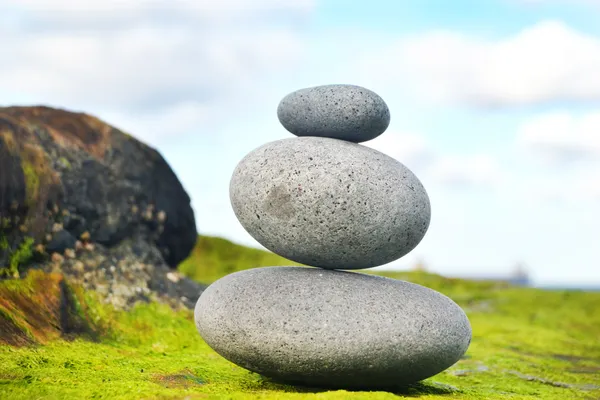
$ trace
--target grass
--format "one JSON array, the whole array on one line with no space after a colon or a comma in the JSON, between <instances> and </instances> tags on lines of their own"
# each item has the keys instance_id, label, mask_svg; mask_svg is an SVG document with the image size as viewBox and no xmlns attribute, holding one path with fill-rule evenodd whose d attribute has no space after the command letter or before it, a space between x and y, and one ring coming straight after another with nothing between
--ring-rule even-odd
<instances>
[{"instance_id":1,"label":"grass","mask_svg":"<svg viewBox=\"0 0 600 400\"><path fill-rule=\"evenodd\" d=\"M467 312L473 328L473 340L465 357L446 371L420 383L396 392L368 392L322 391L317 389L282 385L240 368L219 356L206 345L196 331L191 310L175 311L161 304L140 304L128 312L118 312L98 302L93 293L83 293L74 287L71 292L78 300L77 314L86 314L99 337L64 338L59 336L44 340L44 345L34 343L18 346L0 345L0 399L7 399L334 399L394 399L403 398L446 399L600 399L600 313L596 307L600 302L600 293L573 291L549 291L515 287L499 282L480 282L446 278L422 272L377 273L426 285L451 297ZM0 282L0 299L36 296L32 277L19 281ZM237 257L234 266L241 267L269 259L259 257L248 263ZM222 275L214 265L210 276ZM221 256L212 252L212 262Z\"/></svg>"},{"instance_id":2,"label":"grass","mask_svg":"<svg viewBox=\"0 0 600 400\"><path fill-rule=\"evenodd\" d=\"M0 230L0 250L9 252L9 262L8 266L0 268L0 277L9 277L18 278L20 275L20 268L31 259L33 252L32 247L34 243L34 239L30 237L25 237L19 246L13 251L11 251L8 241Z\"/></svg>"},{"instance_id":3,"label":"grass","mask_svg":"<svg viewBox=\"0 0 600 400\"><path fill-rule=\"evenodd\" d=\"M32 237L25 236L19 245L15 248L11 244L7 234L12 228L11 218L0 216L0 252L1 252L8 256L3 258L7 261L6 265L0 265L0 278L18 278L20 273L20 268L29 261L32 256L32 248L34 241Z\"/></svg>"},{"instance_id":4,"label":"grass","mask_svg":"<svg viewBox=\"0 0 600 400\"><path fill-rule=\"evenodd\" d=\"M194 248L186 260L179 265L179 271L190 278L202 283L208 284L224 276L234 272L251 268L265 266L290 265L301 265L270 252L259 249L252 248L237 244L225 239L217 237L200 235Z\"/></svg>"},{"instance_id":5,"label":"grass","mask_svg":"<svg viewBox=\"0 0 600 400\"><path fill-rule=\"evenodd\" d=\"M93 339L109 332L106 324L110 319L102 317L102 311L107 307L99 307L98 301L93 301L95 295L86 293L80 287L73 287L66 282L60 274L47 274L33 269L24 280L5 280L0 283L0 343L10 345L45 344L62 337L83 336Z\"/></svg>"}]
</instances>

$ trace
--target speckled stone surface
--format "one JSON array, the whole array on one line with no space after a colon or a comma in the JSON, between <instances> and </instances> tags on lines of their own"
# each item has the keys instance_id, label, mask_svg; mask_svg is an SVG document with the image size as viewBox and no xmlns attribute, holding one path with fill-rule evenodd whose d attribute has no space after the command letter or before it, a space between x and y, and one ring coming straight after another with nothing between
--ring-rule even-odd
<instances>
[{"instance_id":1,"label":"speckled stone surface","mask_svg":"<svg viewBox=\"0 0 600 400\"><path fill-rule=\"evenodd\" d=\"M391 262L407 254L421 241L429 226L431 210L427 193L417 177L405 165L382 153L363 145L335 139L312 137L297 137L268 143L249 153L236 167L230 183L230 198L234 212L241 224L259 243L279 255L306 265L332 269L357 269L374 267Z\"/></svg>"},{"instance_id":2,"label":"speckled stone surface","mask_svg":"<svg viewBox=\"0 0 600 400\"><path fill-rule=\"evenodd\" d=\"M469 321L462 309L449 298L431 289L407 282L352 272L326 270L307 267L267 267L247 270L231 274L213 283L202 293L195 307L195 320L198 331L208 345L225 358L242 367L275 379L292 383L325 387L375 389L397 386L415 382L437 374L457 362L467 349L472 335Z\"/></svg>"},{"instance_id":3,"label":"speckled stone surface","mask_svg":"<svg viewBox=\"0 0 600 400\"><path fill-rule=\"evenodd\" d=\"M325 85L298 90L289 94L281 100L277 110L278 119L286 129L297 136L314 136L336 138L357 143L374 139L386 130L390 122L390 112L382 98L375 93L363 87L352 85Z\"/></svg>"}]
</instances>

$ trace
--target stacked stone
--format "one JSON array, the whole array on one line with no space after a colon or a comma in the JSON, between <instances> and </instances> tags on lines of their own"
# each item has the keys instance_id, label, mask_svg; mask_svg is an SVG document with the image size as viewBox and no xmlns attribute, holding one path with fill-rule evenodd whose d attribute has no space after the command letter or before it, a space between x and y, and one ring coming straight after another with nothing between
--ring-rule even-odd
<instances>
[{"instance_id":1,"label":"stacked stone","mask_svg":"<svg viewBox=\"0 0 600 400\"><path fill-rule=\"evenodd\" d=\"M222 356L241 367L284 382L320 387L375 390L401 386L433 376L457 362L467 350L471 339L471 327L463 310L449 298L434 290L407 282L342 270L370 268L394 261L410 252L424 237L430 222L430 203L423 185L409 169L395 159L361 144L382 134L390 123L389 108L378 95L364 88L351 85L328 85L299 90L288 95L279 103L278 116L283 126L297 137L270 142L252 151L237 166L230 182L230 197L235 215L251 236L274 253L310 267L264 267L233 273L215 282L202 293L195 308L196 327L206 343Z\"/></svg>"}]
</instances>

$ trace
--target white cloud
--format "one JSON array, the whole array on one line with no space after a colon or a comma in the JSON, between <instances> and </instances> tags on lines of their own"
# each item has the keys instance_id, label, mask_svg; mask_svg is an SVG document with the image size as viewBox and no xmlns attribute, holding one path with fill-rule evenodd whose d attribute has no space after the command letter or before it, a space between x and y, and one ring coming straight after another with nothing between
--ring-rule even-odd
<instances>
[{"instance_id":1,"label":"white cloud","mask_svg":"<svg viewBox=\"0 0 600 400\"><path fill-rule=\"evenodd\" d=\"M600 168L597 167L585 172L580 171L576 172L572 171L559 179L551 179L543 177L538 179L531 179L528 187L523 193L527 196L526 200L535 206L543 204L551 204L563 207L567 206L576 208L580 210L584 209L585 205L592 203L596 207L600 204L600 181L598 178L600 175ZM597 208L593 208L595 213Z\"/></svg>"},{"instance_id":2,"label":"white cloud","mask_svg":"<svg viewBox=\"0 0 600 400\"><path fill-rule=\"evenodd\" d=\"M402 39L384 48L378 48L360 68L365 75L373 75L372 80L386 80L425 98L429 101L466 104L481 107L522 105L566 101L600 101L600 38L580 33L557 21L544 21L525 29L510 37L493 40L467 36L451 31L436 31Z\"/></svg>"},{"instance_id":3,"label":"white cloud","mask_svg":"<svg viewBox=\"0 0 600 400\"><path fill-rule=\"evenodd\" d=\"M155 138L158 132L182 131L194 125L208 127L216 121L222 122L226 112L247 99L264 92L264 84L297 68L304 56L305 44L301 28L291 20L309 17L314 2L307 0L288 1L264 0L253 2L233 1L135 1L131 0L74 2L65 0L52 2L38 0L12 1L0 4L0 13L7 22L11 18L19 24L4 25L0 32L0 42L4 45L0 57L0 103L14 104L8 93L18 93L21 104L44 104L111 116L134 127L146 125L155 133L131 132L143 138ZM140 119L142 123L130 124L125 120ZM274 12L290 18L271 18ZM170 130L168 120L175 123Z\"/></svg>"},{"instance_id":4,"label":"white cloud","mask_svg":"<svg viewBox=\"0 0 600 400\"><path fill-rule=\"evenodd\" d=\"M492 186L500 182L501 176L501 170L499 165L495 159L488 155L476 154L478 155L461 156L447 156L439 158L433 166L430 171L437 181L448 186L462 187L475 186Z\"/></svg>"},{"instance_id":5,"label":"white cloud","mask_svg":"<svg viewBox=\"0 0 600 400\"><path fill-rule=\"evenodd\" d=\"M531 117L523 122L517 129L516 145L522 156L528 161L542 161L543 165L538 171L538 176L531 179L533 183L529 189L532 199L547 201L554 203L578 205L582 202L600 202L600 112L595 112L577 115L567 112L554 112Z\"/></svg>"},{"instance_id":6,"label":"white cloud","mask_svg":"<svg viewBox=\"0 0 600 400\"><path fill-rule=\"evenodd\" d=\"M206 0L90 0L83 2L72 0L53 0L51 4L46 0L4 0L4 4L13 4L29 10L68 13L108 11L127 9L131 10L160 9L173 8L187 11L196 10L208 12L216 12L238 10L246 11L250 10L287 9L311 9L314 5L314 0L257 0L250 2L243 0L221 0L217 2Z\"/></svg>"},{"instance_id":7,"label":"white cloud","mask_svg":"<svg viewBox=\"0 0 600 400\"><path fill-rule=\"evenodd\" d=\"M580 193L582 198L587 200L599 202L600 204L600 168L597 168L593 173L589 173L585 176L576 180L574 186L574 190L578 193Z\"/></svg>"},{"instance_id":8,"label":"white cloud","mask_svg":"<svg viewBox=\"0 0 600 400\"><path fill-rule=\"evenodd\" d=\"M28 18L42 24L44 28L61 29L81 28L89 25L96 26L110 20L113 24L149 22L163 24L175 21L179 24L188 22L219 23L229 20L240 18L244 20L256 18L263 18L265 14L271 16L288 17L310 13L315 7L315 0L255 0L251 2L243 0L221 0L217 1L205 0L89 0L85 1L65 0L54 0L50 3L46 0L4 0L0 6L0 10L17 10L28 14Z\"/></svg>"},{"instance_id":9,"label":"white cloud","mask_svg":"<svg viewBox=\"0 0 600 400\"><path fill-rule=\"evenodd\" d=\"M144 141L151 145L158 146L161 140L168 138L172 138L192 132L201 132L213 127L206 126L206 121L223 115L223 109L217 105L190 102L186 102L164 107L159 113L136 113L113 111L115 110L97 113L97 116L106 122L136 137L142 136Z\"/></svg>"},{"instance_id":10,"label":"white cloud","mask_svg":"<svg viewBox=\"0 0 600 400\"><path fill-rule=\"evenodd\" d=\"M428 166L433 160L434 155L429 145L421 135L409 133L404 133L387 130L385 133L370 141L364 143L364 145L372 148L386 154L391 157L397 160L411 169L417 171L422 170Z\"/></svg>"},{"instance_id":11,"label":"white cloud","mask_svg":"<svg viewBox=\"0 0 600 400\"><path fill-rule=\"evenodd\" d=\"M517 131L517 143L522 148L541 158L545 161L552 164L562 164L568 162L583 160L600 160L600 112L585 114L578 117L566 112L558 112L537 116L523 122Z\"/></svg>"},{"instance_id":12,"label":"white cloud","mask_svg":"<svg viewBox=\"0 0 600 400\"><path fill-rule=\"evenodd\" d=\"M141 28L116 34L98 34L77 36L66 34L14 38L15 42L7 55L1 56L3 62L0 66L0 85L9 90L29 91L44 99L49 98L59 102L80 103L98 105L110 104L116 107L154 107L184 100L209 100L234 90L243 90L262 74L267 74L281 68L293 66L302 49L302 41L294 34L285 30L265 29L242 33L214 32L213 36L195 37L194 32ZM278 63L273 63L271 51L278 54Z\"/></svg>"},{"instance_id":13,"label":"white cloud","mask_svg":"<svg viewBox=\"0 0 600 400\"><path fill-rule=\"evenodd\" d=\"M499 183L502 176L500 166L492 156L483 154L466 155L460 154L441 154L433 149L429 143L421 136L417 134L392 132L386 131L384 134L364 144L394 158L407 166L422 180L446 186L461 188L474 187L488 187Z\"/></svg>"}]
</instances>

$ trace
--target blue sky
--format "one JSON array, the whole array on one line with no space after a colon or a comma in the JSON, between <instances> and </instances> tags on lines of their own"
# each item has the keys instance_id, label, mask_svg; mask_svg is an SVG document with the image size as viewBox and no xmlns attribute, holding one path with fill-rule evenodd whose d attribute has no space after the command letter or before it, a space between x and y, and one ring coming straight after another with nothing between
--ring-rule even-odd
<instances>
[{"instance_id":1,"label":"blue sky","mask_svg":"<svg viewBox=\"0 0 600 400\"><path fill-rule=\"evenodd\" d=\"M600 1L596 0L373 0L368 2L301 0L206 1L92 0L74 5L67 0L0 0L0 104L44 104L94 114L158 149L170 163L192 197L199 232L223 236L240 243L260 247L239 225L229 204L228 183L236 163L246 154L263 143L292 136L276 121L277 102L291 91L320 84L347 83L364 86L381 95L391 109L391 125L381 137L365 143L398 159L414 171L427 188L432 204L432 224L422 243L408 255L384 268L410 268L421 259L430 270L448 275L506 275L519 263L523 263L537 284L600 284L600 27Z\"/></svg>"}]
</instances>

